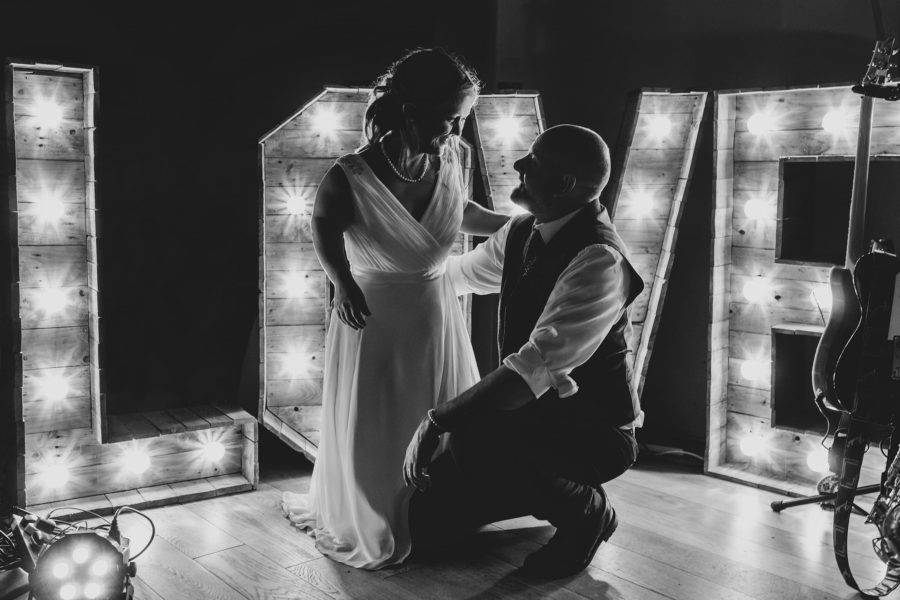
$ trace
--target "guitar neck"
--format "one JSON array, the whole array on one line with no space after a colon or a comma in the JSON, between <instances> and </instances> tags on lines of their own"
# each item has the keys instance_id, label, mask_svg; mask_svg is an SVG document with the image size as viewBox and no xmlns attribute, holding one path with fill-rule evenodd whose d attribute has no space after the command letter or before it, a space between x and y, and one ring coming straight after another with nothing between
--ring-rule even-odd
<instances>
[{"instance_id":1,"label":"guitar neck","mask_svg":"<svg viewBox=\"0 0 900 600\"><path fill-rule=\"evenodd\" d=\"M855 156L853 183L851 197L850 215L845 262L845 268L852 270L857 260L865 253L865 221L870 154L870 145L874 100L871 96L862 96L861 101L856 158Z\"/></svg>"}]
</instances>

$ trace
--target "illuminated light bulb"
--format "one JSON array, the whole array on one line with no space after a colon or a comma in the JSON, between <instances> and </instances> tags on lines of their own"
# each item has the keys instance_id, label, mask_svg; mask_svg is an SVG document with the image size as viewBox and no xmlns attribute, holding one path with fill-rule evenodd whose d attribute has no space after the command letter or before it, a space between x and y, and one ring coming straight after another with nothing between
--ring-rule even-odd
<instances>
[{"instance_id":1,"label":"illuminated light bulb","mask_svg":"<svg viewBox=\"0 0 900 600\"><path fill-rule=\"evenodd\" d=\"M768 279L763 277L758 277L747 282L743 287L742 292L745 298L750 302L761 302L766 298L770 291L770 283Z\"/></svg>"},{"instance_id":2,"label":"illuminated light bulb","mask_svg":"<svg viewBox=\"0 0 900 600\"><path fill-rule=\"evenodd\" d=\"M849 128L850 122L849 114L845 111L834 109L827 112L824 116L822 122L822 127L827 133L836 134L844 133Z\"/></svg>"},{"instance_id":3,"label":"illuminated light bulb","mask_svg":"<svg viewBox=\"0 0 900 600\"><path fill-rule=\"evenodd\" d=\"M662 115L654 115L649 118L648 128L651 136L655 138L665 138L670 132L672 125L670 119Z\"/></svg>"},{"instance_id":4,"label":"illuminated light bulb","mask_svg":"<svg viewBox=\"0 0 900 600\"><path fill-rule=\"evenodd\" d=\"M84 564L88 559L90 555L90 550L87 545L83 544L78 546L73 550L72 557L73 561L77 564Z\"/></svg>"},{"instance_id":5,"label":"illuminated light bulb","mask_svg":"<svg viewBox=\"0 0 900 600\"><path fill-rule=\"evenodd\" d=\"M40 311L46 314L56 314L61 312L67 308L69 301L66 292L63 288L55 287L47 287L42 289L38 294L36 308Z\"/></svg>"},{"instance_id":6,"label":"illuminated light bulb","mask_svg":"<svg viewBox=\"0 0 900 600\"><path fill-rule=\"evenodd\" d=\"M774 129L775 121L772 115L766 112L758 112L750 117L747 122L747 127L749 132L756 135L762 135L770 132Z\"/></svg>"},{"instance_id":7,"label":"illuminated light bulb","mask_svg":"<svg viewBox=\"0 0 900 600\"><path fill-rule=\"evenodd\" d=\"M48 127L53 127L57 125L62 121L63 115L62 108L54 102L50 101L39 101L34 106L35 117L40 125Z\"/></svg>"},{"instance_id":8,"label":"illuminated light bulb","mask_svg":"<svg viewBox=\"0 0 900 600\"><path fill-rule=\"evenodd\" d=\"M38 386L40 390L40 395L50 402L57 402L65 399L70 390L66 376L59 372L52 372L43 376L39 382Z\"/></svg>"},{"instance_id":9,"label":"illuminated light bulb","mask_svg":"<svg viewBox=\"0 0 900 600\"><path fill-rule=\"evenodd\" d=\"M98 583L94 582L89 582L84 589L84 597L89 600L93 600L99 597L101 593L102 589Z\"/></svg>"},{"instance_id":10,"label":"illuminated light bulb","mask_svg":"<svg viewBox=\"0 0 900 600\"><path fill-rule=\"evenodd\" d=\"M303 198L292 194L288 198L286 202L286 208L289 214L294 215L300 215L305 213L306 203Z\"/></svg>"},{"instance_id":11,"label":"illuminated light bulb","mask_svg":"<svg viewBox=\"0 0 900 600\"><path fill-rule=\"evenodd\" d=\"M828 457L828 451L824 448L818 448L809 452L807 456L807 465L812 471L823 474L830 472Z\"/></svg>"},{"instance_id":12,"label":"illuminated light bulb","mask_svg":"<svg viewBox=\"0 0 900 600\"><path fill-rule=\"evenodd\" d=\"M766 218L769 212L767 204L759 198L752 198L745 203L744 208L745 216L750 219L758 220Z\"/></svg>"},{"instance_id":13,"label":"illuminated light bulb","mask_svg":"<svg viewBox=\"0 0 900 600\"><path fill-rule=\"evenodd\" d=\"M70 475L69 470L65 465L58 463L52 463L45 466L42 470L42 480L44 484L53 487L62 487L69 481Z\"/></svg>"},{"instance_id":14,"label":"illuminated light bulb","mask_svg":"<svg viewBox=\"0 0 900 600\"><path fill-rule=\"evenodd\" d=\"M743 378L750 380L762 381L768 377L769 363L761 360L745 360L741 367L741 374Z\"/></svg>"},{"instance_id":15,"label":"illuminated light bulb","mask_svg":"<svg viewBox=\"0 0 900 600\"><path fill-rule=\"evenodd\" d=\"M496 130L499 137L508 142L513 141L518 138L521 132L521 128L518 119L514 117L502 117L497 122Z\"/></svg>"},{"instance_id":16,"label":"illuminated light bulb","mask_svg":"<svg viewBox=\"0 0 900 600\"><path fill-rule=\"evenodd\" d=\"M77 587L73 584L69 583L62 586L59 593L61 600L73 600L78 594Z\"/></svg>"},{"instance_id":17,"label":"illuminated light bulb","mask_svg":"<svg viewBox=\"0 0 900 600\"><path fill-rule=\"evenodd\" d=\"M299 298L304 296L308 287L306 277L296 274L288 275L285 281L285 286L287 294L290 298Z\"/></svg>"},{"instance_id":18,"label":"illuminated light bulb","mask_svg":"<svg viewBox=\"0 0 900 600\"><path fill-rule=\"evenodd\" d=\"M101 577L105 575L109 572L110 568L110 564L107 560L103 559L99 559L92 564L91 569L91 574L97 577Z\"/></svg>"},{"instance_id":19,"label":"illuminated light bulb","mask_svg":"<svg viewBox=\"0 0 900 600\"><path fill-rule=\"evenodd\" d=\"M213 462L218 462L225 456L226 450L223 444L218 441L210 441L205 444L203 448L203 455L206 460Z\"/></svg>"},{"instance_id":20,"label":"illuminated light bulb","mask_svg":"<svg viewBox=\"0 0 900 600\"><path fill-rule=\"evenodd\" d=\"M330 136L339 128L340 122L338 116L333 109L320 108L313 117L313 126L318 132L324 136Z\"/></svg>"},{"instance_id":21,"label":"illuminated light bulb","mask_svg":"<svg viewBox=\"0 0 900 600\"><path fill-rule=\"evenodd\" d=\"M830 287L827 285L818 285L810 293L809 297L812 304L825 311L830 311L832 307L832 296Z\"/></svg>"},{"instance_id":22,"label":"illuminated light bulb","mask_svg":"<svg viewBox=\"0 0 900 600\"><path fill-rule=\"evenodd\" d=\"M150 457L145 451L135 448L131 448L126 450L122 458L122 464L124 469L134 474L139 475L145 472L150 467Z\"/></svg>"},{"instance_id":23,"label":"illuminated light bulb","mask_svg":"<svg viewBox=\"0 0 900 600\"><path fill-rule=\"evenodd\" d=\"M37 198L31 211L40 221L53 223L58 221L65 215L65 206L61 199L55 195L44 195Z\"/></svg>"},{"instance_id":24,"label":"illuminated light bulb","mask_svg":"<svg viewBox=\"0 0 900 600\"><path fill-rule=\"evenodd\" d=\"M636 215L641 217L649 215L654 205L653 197L649 193L641 192L631 196L631 200L634 211Z\"/></svg>"},{"instance_id":25,"label":"illuminated light bulb","mask_svg":"<svg viewBox=\"0 0 900 600\"><path fill-rule=\"evenodd\" d=\"M756 456L764 452L766 448L765 441L759 436L751 434L741 439L739 446L742 453L751 458Z\"/></svg>"},{"instance_id":26,"label":"illuminated light bulb","mask_svg":"<svg viewBox=\"0 0 900 600\"><path fill-rule=\"evenodd\" d=\"M60 561L53 566L52 573L57 579L64 579L69 576L71 572L71 568L69 564L65 562Z\"/></svg>"}]
</instances>

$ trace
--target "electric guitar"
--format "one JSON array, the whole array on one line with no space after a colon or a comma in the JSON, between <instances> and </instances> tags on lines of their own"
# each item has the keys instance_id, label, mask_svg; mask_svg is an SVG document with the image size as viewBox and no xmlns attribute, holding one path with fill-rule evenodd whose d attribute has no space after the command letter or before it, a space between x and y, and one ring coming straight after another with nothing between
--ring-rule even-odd
<instances>
[{"instance_id":1,"label":"electric guitar","mask_svg":"<svg viewBox=\"0 0 900 600\"><path fill-rule=\"evenodd\" d=\"M892 59L897 50L895 40L877 41L869 67L859 85L853 87L853 91L862 95L851 199L847 246L844 265L833 267L829 275L832 303L830 315L816 350L811 374L815 403L828 422L826 437L831 436L838 427L840 416L848 414L853 397L853 380L842 377L840 386L836 385L834 376L841 351L847 344L861 317L860 305L853 284L853 269L865 250L864 231L870 152L870 143L874 97L893 100L900 99L900 88L891 81L894 65ZM841 454L840 441L836 439L829 460L834 466L835 455Z\"/></svg>"},{"instance_id":2,"label":"electric guitar","mask_svg":"<svg viewBox=\"0 0 900 600\"><path fill-rule=\"evenodd\" d=\"M829 466L839 474L834 507L833 548L837 564L846 584L868 596L885 596L900 585L900 490L900 462L895 456L886 472L879 496L866 521L878 527L880 536L873 541L876 552L886 565L886 571L881 581L871 588L861 589L852 574L847 549L850 517L862 464L869 442L884 440L892 431L891 420L900 392L892 367L894 340L889 337L895 282L900 271L900 263L885 242L873 242L870 252L862 256L862 247L869 160L869 148L874 98L900 100L897 86L891 80L895 66L892 60L898 49L894 39L877 43L866 76L853 90L862 95L857 153L855 163L847 250L844 268L834 267L831 273L832 290L841 292L838 315L831 314L828 325L834 335L828 342L820 362L818 349L814 367L830 366L834 360L833 380L824 373L813 373L814 386L823 385L817 392L817 405L831 409L831 416L841 415L829 454ZM855 326L839 357L834 359L835 342L855 320ZM854 286L847 292L848 279Z\"/></svg>"}]
</instances>

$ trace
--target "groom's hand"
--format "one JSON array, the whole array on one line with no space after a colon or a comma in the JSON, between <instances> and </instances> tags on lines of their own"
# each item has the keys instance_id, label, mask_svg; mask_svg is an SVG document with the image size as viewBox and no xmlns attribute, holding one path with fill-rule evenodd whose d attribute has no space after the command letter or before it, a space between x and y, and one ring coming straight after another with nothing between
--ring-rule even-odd
<instances>
[{"instance_id":1,"label":"groom's hand","mask_svg":"<svg viewBox=\"0 0 900 600\"><path fill-rule=\"evenodd\" d=\"M403 468L403 477L406 485L411 485L420 491L426 491L431 483L428 467L432 457L438 446L439 440L439 434L427 416L420 423L407 448Z\"/></svg>"}]
</instances>

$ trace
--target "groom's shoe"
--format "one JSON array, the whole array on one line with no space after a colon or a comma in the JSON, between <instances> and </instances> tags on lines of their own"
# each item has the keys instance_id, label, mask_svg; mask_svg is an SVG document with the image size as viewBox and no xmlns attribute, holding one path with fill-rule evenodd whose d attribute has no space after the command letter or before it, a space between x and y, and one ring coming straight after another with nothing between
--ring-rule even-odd
<instances>
[{"instance_id":1,"label":"groom's shoe","mask_svg":"<svg viewBox=\"0 0 900 600\"><path fill-rule=\"evenodd\" d=\"M525 559L523 569L527 574L542 578L552 579L570 576L586 568L593 558L601 542L608 540L617 528L618 523L615 511L610 504L603 488L592 488L597 497L594 504L597 508L585 514L581 514L556 520L557 530L553 538L544 546Z\"/></svg>"}]
</instances>

